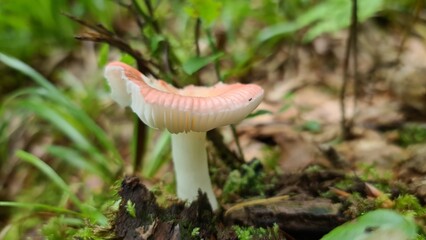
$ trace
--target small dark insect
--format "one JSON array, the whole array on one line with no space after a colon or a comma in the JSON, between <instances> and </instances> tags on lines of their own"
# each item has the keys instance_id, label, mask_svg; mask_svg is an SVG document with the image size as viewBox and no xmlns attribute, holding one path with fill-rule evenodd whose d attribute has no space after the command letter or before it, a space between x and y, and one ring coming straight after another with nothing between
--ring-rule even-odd
<instances>
[{"instance_id":1,"label":"small dark insect","mask_svg":"<svg viewBox=\"0 0 426 240\"><path fill-rule=\"evenodd\" d=\"M253 99L251 98L247 101L251 101Z\"/></svg>"},{"instance_id":2,"label":"small dark insect","mask_svg":"<svg viewBox=\"0 0 426 240\"><path fill-rule=\"evenodd\" d=\"M370 226L372 227L367 227L365 230L366 233L370 233L378 229L378 227L376 226Z\"/></svg>"}]
</instances>

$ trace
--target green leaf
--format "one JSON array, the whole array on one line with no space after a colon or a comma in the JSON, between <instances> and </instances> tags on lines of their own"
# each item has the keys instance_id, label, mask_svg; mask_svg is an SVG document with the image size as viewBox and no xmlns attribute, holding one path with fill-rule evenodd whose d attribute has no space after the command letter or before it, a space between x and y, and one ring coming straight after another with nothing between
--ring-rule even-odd
<instances>
[{"instance_id":1,"label":"green leaf","mask_svg":"<svg viewBox=\"0 0 426 240\"><path fill-rule=\"evenodd\" d=\"M283 106L279 109L279 111L277 112L282 113L286 111L292 107L294 103L294 94L293 92L289 92L285 94L282 99L284 103L283 102Z\"/></svg>"},{"instance_id":2,"label":"green leaf","mask_svg":"<svg viewBox=\"0 0 426 240\"><path fill-rule=\"evenodd\" d=\"M127 54L123 54L122 56L121 54L120 61L121 62L122 62L132 66L135 65L136 61L131 55Z\"/></svg>"},{"instance_id":3,"label":"green leaf","mask_svg":"<svg viewBox=\"0 0 426 240\"><path fill-rule=\"evenodd\" d=\"M155 53L159 48L160 43L165 40L165 37L161 35L155 35L149 39L150 41L150 49L152 53Z\"/></svg>"},{"instance_id":4,"label":"green leaf","mask_svg":"<svg viewBox=\"0 0 426 240\"><path fill-rule=\"evenodd\" d=\"M210 25L213 21L217 19L221 12L222 4L221 2L214 0L189 0L189 6L186 7L185 10L188 15L194 18L201 18L201 19L206 25Z\"/></svg>"},{"instance_id":5,"label":"green leaf","mask_svg":"<svg viewBox=\"0 0 426 240\"><path fill-rule=\"evenodd\" d=\"M293 33L301 28L300 24L293 22L286 22L284 23L279 23L275 25L272 25L263 29L263 30L258 33L257 39L259 42L263 42L275 37L280 36L281 36Z\"/></svg>"},{"instance_id":6,"label":"green leaf","mask_svg":"<svg viewBox=\"0 0 426 240\"><path fill-rule=\"evenodd\" d=\"M272 112L268 110L260 109L253 113L251 113L245 118L249 119L247 118L252 118L258 116L268 114L273 114Z\"/></svg>"},{"instance_id":7,"label":"green leaf","mask_svg":"<svg viewBox=\"0 0 426 240\"><path fill-rule=\"evenodd\" d=\"M352 221L344 224L336 228L322 238L321 240L341 240L345 239L362 240L391 240L414 239L417 233L417 228L413 219L405 217L394 211L383 209L380 209L370 212Z\"/></svg>"},{"instance_id":8,"label":"green leaf","mask_svg":"<svg viewBox=\"0 0 426 240\"><path fill-rule=\"evenodd\" d=\"M193 57L189 59L185 62L183 63L182 67L185 73L191 75L198 71L205 66L217 60L223 56L225 54L222 52L215 53L216 54L204 57L198 57L200 56Z\"/></svg>"},{"instance_id":9,"label":"green leaf","mask_svg":"<svg viewBox=\"0 0 426 240\"><path fill-rule=\"evenodd\" d=\"M308 131L313 133L317 133L321 132L321 124L317 121L312 120L304 122L301 128L302 128L302 130Z\"/></svg>"},{"instance_id":10,"label":"green leaf","mask_svg":"<svg viewBox=\"0 0 426 240\"><path fill-rule=\"evenodd\" d=\"M106 65L108 61L109 49L109 45L107 44L101 44L101 46L99 52L98 61L98 65L102 67Z\"/></svg>"}]
</instances>

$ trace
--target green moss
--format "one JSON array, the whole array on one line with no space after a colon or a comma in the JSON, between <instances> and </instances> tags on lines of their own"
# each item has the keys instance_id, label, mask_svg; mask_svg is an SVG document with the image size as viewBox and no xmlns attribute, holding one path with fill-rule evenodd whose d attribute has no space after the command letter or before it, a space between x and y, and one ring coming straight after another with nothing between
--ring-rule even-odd
<instances>
[{"instance_id":1,"label":"green moss","mask_svg":"<svg viewBox=\"0 0 426 240\"><path fill-rule=\"evenodd\" d=\"M421 143L425 143L426 141L426 127L423 123L423 125L419 124L405 124L399 131L399 137L398 141L400 145L405 147L411 145Z\"/></svg>"},{"instance_id":2,"label":"green moss","mask_svg":"<svg viewBox=\"0 0 426 240\"><path fill-rule=\"evenodd\" d=\"M335 187L342 190L346 190L353 186L354 182L354 179L352 178L346 178L340 181L335 184Z\"/></svg>"},{"instance_id":3,"label":"green moss","mask_svg":"<svg viewBox=\"0 0 426 240\"><path fill-rule=\"evenodd\" d=\"M361 171L359 178L364 181L370 181L387 180L391 180L393 176L391 172L385 172L383 173L378 171L379 168L373 164L360 163L362 164L358 164L357 168Z\"/></svg>"},{"instance_id":4,"label":"green moss","mask_svg":"<svg viewBox=\"0 0 426 240\"><path fill-rule=\"evenodd\" d=\"M276 223L270 228L264 228L260 227L256 228L252 226L246 227L237 226L233 226L233 229L239 240L243 240L262 239L279 239L279 227Z\"/></svg>"},{"instance_id":5,"label":"green moss","mask_svg":"<svg viewBox=\"0 0 426 240\"><path fill-rule=\"evenodd\" d=\"M126 204L126 209L130 216L132 216L134 219L136 216L136 214L135 203L134 203L130 200L128 200Z\"/></svg>"},{"instance_id":6,"label":"green moss","mask_svg":"<svg viewBox=\"0 0 426 240\"><path fill-rule=\"evenodd\" d=\"M347 210L345 215L346 215L351 218L354 218L358 216L373 210L377 209L378 207L377 203L375 199L367 198L362 197L359 193L353 193L348 199L348 203L350 204Z\"/></svg>"},{"instance_id":7,"label":"green moss","mask_svg":"<svg viewBox=\"0 0 426 240\"><path fill-rule=\"evenodd\" d=\"M309 167L308 165L308 169L307 167L305 171L307 173L318 173L324 170L324 168L322 166L318 165L311 165Z\"/></svg>"},{"instance_id":8,"label":"green moss","mask_svg":"<svg viewBox=\"0 0 426 240\"><path fill-rule=\"evenodd\" d=\"M199 236L200 232L200 228L199 227L195 227L195 229L194 227L191 233L191 236L194 237L195 237Z\"/></svg>"},{"instance_id":9,"label":"green moss","mask_svg":"<svg viewBox=\"0 0 426 240\"><path fill-rule=\"evenodd\" d=\"M263 156L262 163L265 167L266 171L267 170L277 171L279 168L279 159L281 152L280 148L277 146L266 146L262 148L262 149Z\"/></svg>"},{"instance_id":10,"label":"green moss","mask_svg":"<svg viewBox=\"0 0 426 240\"><path fill-rule=\"evenodd\" d=\"M424 207L420 204L418 199L414 196L409 194L404 194L406 195L401 195L395 199L395 204L394 208L400 212L411 215L416 216L421 216L426 214L426 208Z\"/></svg>"},{"instance_id":11,"label":"green moss","mask_svg":"<svg viewBox=\"0 0 426 240\"><path fill-rule=\"evenodd\" d=\"M269 182L266 182L267 174L263 171L263 167L259 161L254 161L254 162L247 164L242 165L240 169L234 170L230 173L224 185L222 197L224 201L228 201L232 196L241 195L249 196L253 195L260 196L264 196L267 188L273 183Z\"/></svg>"},{"instance_id":12,"label":"green moss","mask_svg":"<svg viewBox=\"0 0 426 240\"><path fill-rule=\"evenodd\" d=\"M106 239L108 238L104 236L102 237L98 236L98 233L96 233L95 229L90 227L86 227L79 229L77 233L74 235L74 239L89 240L101 240ZM113 236L110 236L110 239L113 239ZM62 239L64 238L59 238Z\"/></svg>"}]
</instances>

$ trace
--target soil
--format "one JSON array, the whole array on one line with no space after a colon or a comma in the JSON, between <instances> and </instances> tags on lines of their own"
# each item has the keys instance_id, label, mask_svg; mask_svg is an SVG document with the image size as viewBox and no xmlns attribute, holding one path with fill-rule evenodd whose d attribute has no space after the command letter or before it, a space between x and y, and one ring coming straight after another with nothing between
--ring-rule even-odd
<instances>
[{"instance_id":1,"label":"soil","mask_svg":"<svg viewBox=\"0 0 426 240\"><path fill-rule=\"evenodd\" d=\"M253 200L247 200L232 204L227 204L221 209L216 212L212 211L205 194L199 193L199 198L188 206L181 202L176 202L167 207L159 206L153 193L149 191L138 177L128 177L123 180L119 194L121 198L120 206L115 218L113 230L117 238L127 240L162 239L238 239L233 226L245 226L262 227L272 232L273 225L277 224L280 228L274 237L259 237L254 239L293 239L314 240L318 239L339 225L357 216L360 212L371 210L378 207L375 202L377 191L371 184L389 184L391 191L395 196L408 191L402 183L395 184L383 182L366 183L356 176L350 177L344 171L338 170L323 169L315 171L305 171L301 173L280 175L276 184L268 192L265 198ZM131 215L127 206L129 201L135 204L135 216ZM335 188L342 182L346 182L345 190ZM362 197L357 200L350 197L356 194ZM198 229L198 233L194 236L193 229Z\"/></svg>"}]
</instances>

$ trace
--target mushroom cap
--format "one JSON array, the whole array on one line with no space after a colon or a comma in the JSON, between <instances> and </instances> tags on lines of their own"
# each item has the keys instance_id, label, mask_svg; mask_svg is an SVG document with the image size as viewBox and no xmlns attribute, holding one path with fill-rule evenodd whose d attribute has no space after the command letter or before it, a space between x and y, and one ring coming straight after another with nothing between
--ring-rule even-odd
<instances>
[{"instance_id":1,"label":"mushroom cap","mask_svg":"<svg viewBox=\"0 0 426 240\"><path fill-rule=\"evenodd\" d=\"M107 65L105 71L105 76L111 88L111 95L114 100L122 106L130 106L131 108L145 124L153 128L162 129L167 129L170 133L190 132L188 131L204 132L218 127L236 123L242 120L259 105L263 98L264 92L260 86L253 84L227 84L219 83L210 87L202 87L190 85L182 89L178 89L163 81L147 77L131 66L118 62L112 62Z\"/></svg>"}]
</instances>

